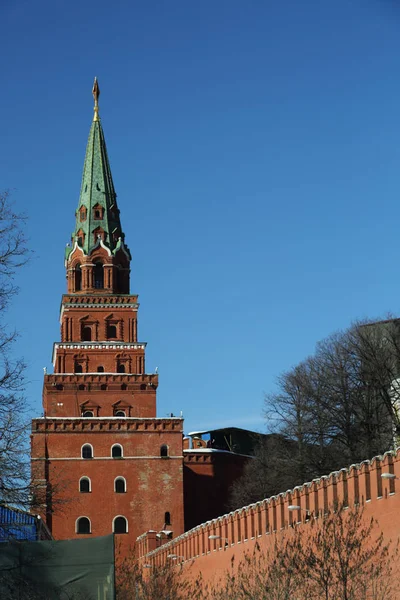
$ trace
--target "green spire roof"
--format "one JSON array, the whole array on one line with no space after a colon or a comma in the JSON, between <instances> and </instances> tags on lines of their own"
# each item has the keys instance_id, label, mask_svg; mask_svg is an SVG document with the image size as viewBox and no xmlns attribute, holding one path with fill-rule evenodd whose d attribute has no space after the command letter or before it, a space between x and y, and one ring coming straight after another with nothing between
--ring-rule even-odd
<instances>
[{"instance_id":1,"label":"green spire roof","mask_svg":"<svg viewBox=\"0 0 400 600\"><path fill-rule=\"evenodd\" d=\"M108 247L113 254L118 250L124 238L121 227L114 186L102 127L98 114L98 102L99 90L97 79L94 80L93 95L95 100L94 117L90 130L86 151L80 195L76 217L75 229L72 235L72 247L76 240L85 254L89 254L93 247L99 243L99 237L103 240L104 245ZM67 247L67 256L73 248ZM128 248L124 249L129 253Z\"/></svg>"}]
</instances>

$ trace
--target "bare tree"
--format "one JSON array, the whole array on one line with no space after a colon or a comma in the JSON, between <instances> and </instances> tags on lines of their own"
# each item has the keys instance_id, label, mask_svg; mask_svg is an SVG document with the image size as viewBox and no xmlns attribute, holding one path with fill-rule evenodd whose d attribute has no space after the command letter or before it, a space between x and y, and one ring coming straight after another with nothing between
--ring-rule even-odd
<instances>
[{"instance_id":1,"label":"bare tree","mask_svg":"<svg viewBox=\"0 0 400 600\"><path fill-rule=\"evenodd\" d=\"M397 548L390 552L390 543L385 544L382 533L377 533L378 522L374 519L365 520L362 509L356 506L351 509L340 507L319 519L311 522L311 535L297 532L287 546L288 556L295 572L301 573L301 585L305 598L316 599L333 600L337 598L343 600L365 600L369 598L375 600L388 600L392 597L391 580L392 571L396 566Z\"/></svg>"},{"instance_id":2,"label":"bare tree","mask_svg":"<svg viewBox=\"0 0 400 600\"><path fill-rule=\"evenodd\" d=\"M266 552L256 543L254 551L247 554L237 565L233 556L230 569L221 580L216 583L202 583L200 587L202 591L201 599L206 600L290 600L294 598L298 600L303 600L303 596L299 595L301 587L298 573L288 566L287 556L288 552L286 545L275 540L274 548Z\"/></svg>"},{"instance_id":3,"label":"bare tree","mask_svg":"<svg viewBox=\"0 0 400 600\"><path fill-rule=\"evenodd\" d=\"M400 427L400 319L392 317L382 321L357 324L349 332L351 350L359 366L360 378L363 383L363 398L366 418L362 425L370 438L376 437L376 429L380 424L383 412L389 416L394 435L393 442L397 446ZM381 412L376 414L377 408Z\"/></svg>"},{"instance_id":4,"label":"bare tree","mask_svg":"<svg viewBox=\"0 0 400 600\"><path fill-rule=\"evenodd\" d=\"M262 439L255 447L254 456L245 464L241 477L232 483L230 490L227 510L233 510L276 494L293 486L304 482L303 474L299 471L295 473L295 466L293 458L296 454L295 442L277 434L273 434Z\"/></svg>"},{"instance_id":5,"label":"bare tree","mask_svg":"<svg viewBox=\"0 0 400 600\"><path fill-rule=\"evenodd\" d=\"M217 585L202 585L203 600L244 600L257 598L257 600L290 600L294 597L298 600L391 600L396 596L392 584L392 574L396 572L398 559L398 548L390 549L390 543L385 545L382 534L378 533L377 520L365 520L362 509L356 508L345 510L340 508L312 521L309 528L295 527L279 540L277 539L272 549L264 551L257 543L253 552L247 555L238 565L232 564L232 568Z\"/></svg>"},{"instance_id":6,"label":"bare tree","mask_svg":"<svg viewBox=\"0 0 400 600\"><path fill-rule=\"evenodd\" d=\"M346 331L335 333L317 344L315 353L279 377L277 391L265 397L265 414L269 431L279 435L279 445L260 444L256 452L256 458L246 466L243 477L233 485L230 507L233 508L256 501L327 473L380 454L400 443L400 319L391 318L377 322L357 322Z\"/></svg>"},{"instance_id":7,"label":"bare tree","mask_svg":"<svg viewBox=\"0 0 400 600\"><path fill-rule=\"evenodd\" d=\"M186 600L191 597L194 600L201 600L202 596L200 587L197 582L194 584L190 583L183 575L180 565L173 562L162 567L148 564L144 566L135 561L125 559L117 568L116 580L117 600Z\"/></svg>"},{"instance_id":8,"label":"bare tree","mask_svg":"<svg viewBox=\"0 0 400 600\"><path fill-rule=\"evenodd\" d=\"M27 439L26 431L28 426L25 402L23 397L25 364L23 360L15 357L13 353L13 347L17 338L16 330L11 330L6 322L5 317L8 306L17 292L14 279L17 272L26 262L29 257L29 252L24 234L25 217L15 212L8 193L1 193L0 198L0 502L22 505L28 503L29 487L29 469Z\"/></svg>"}]
</instances>

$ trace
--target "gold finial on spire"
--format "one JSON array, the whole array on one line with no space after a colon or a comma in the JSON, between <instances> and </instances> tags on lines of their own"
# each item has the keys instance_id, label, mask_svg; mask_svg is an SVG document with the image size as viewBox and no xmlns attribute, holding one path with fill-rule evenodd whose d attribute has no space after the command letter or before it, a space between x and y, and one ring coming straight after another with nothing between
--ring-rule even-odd
<instances>
[{"instance_id":1,"label":"gold finial on spire","mask_svg":"<svg viewBox=\"0 0 400 600\"><path fill-rule=\"evenodd\" d=\"M99 113L98 100L100 93L100 89L98 84L97 77L95 77L92 92L94 100L94 114L93 121L99 121Z\"/></svg>"}]
</instances>

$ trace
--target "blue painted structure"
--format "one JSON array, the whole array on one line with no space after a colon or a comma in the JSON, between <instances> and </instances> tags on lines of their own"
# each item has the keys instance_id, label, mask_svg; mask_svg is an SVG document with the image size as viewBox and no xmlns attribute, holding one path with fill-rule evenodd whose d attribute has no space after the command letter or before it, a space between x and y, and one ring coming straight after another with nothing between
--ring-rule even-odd
<instances>
[{"instance_id":1,"label":"blue painted structure","mask_svg":"<svg viewBox=\"0 0 400 600\"><path fill-rule=\"evenodd\" d=\"M0 542L5 542L13 540L26 541L51 540L52 537L47 528L40 517L33 515L26 511L4 505L0 505Z\"/></svg>"}]
</instances>

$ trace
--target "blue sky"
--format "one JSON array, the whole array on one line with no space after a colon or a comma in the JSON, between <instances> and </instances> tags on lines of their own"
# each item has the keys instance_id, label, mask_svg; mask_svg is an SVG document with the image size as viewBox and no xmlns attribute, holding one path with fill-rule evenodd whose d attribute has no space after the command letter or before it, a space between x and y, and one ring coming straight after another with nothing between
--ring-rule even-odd
<instances>
[{"instance_id":1,"label":"blue sky","mask_svg":"<svg viewBox=\"0 0 400 600\"><path fill-rule=\"evenodd\" d=\"M35 257L18 279L21 291L7 317L21 334L16 351L29 362L27 396L35 414L40 414L43 366L51 370L52 343L59 340L59 304L65 290L64 249L73 228L86 143L92 116L91 85L96 74L101 88L100 109L127 242L133 254L131 288L141 298L139 337L148 342L147 372L159 366L158 416L183 410L186 431L226 425L266 430L262 414L264 393L274 389L276 377L312 352L317 341L360 318L399 314L400 131L400 8L395 0L304 0L241 0L87 1L2 0L0 7L2 30L0 117L0 189L11 189L17 206L29 216L28 233Z\"/></svg>"}]
</instances>

